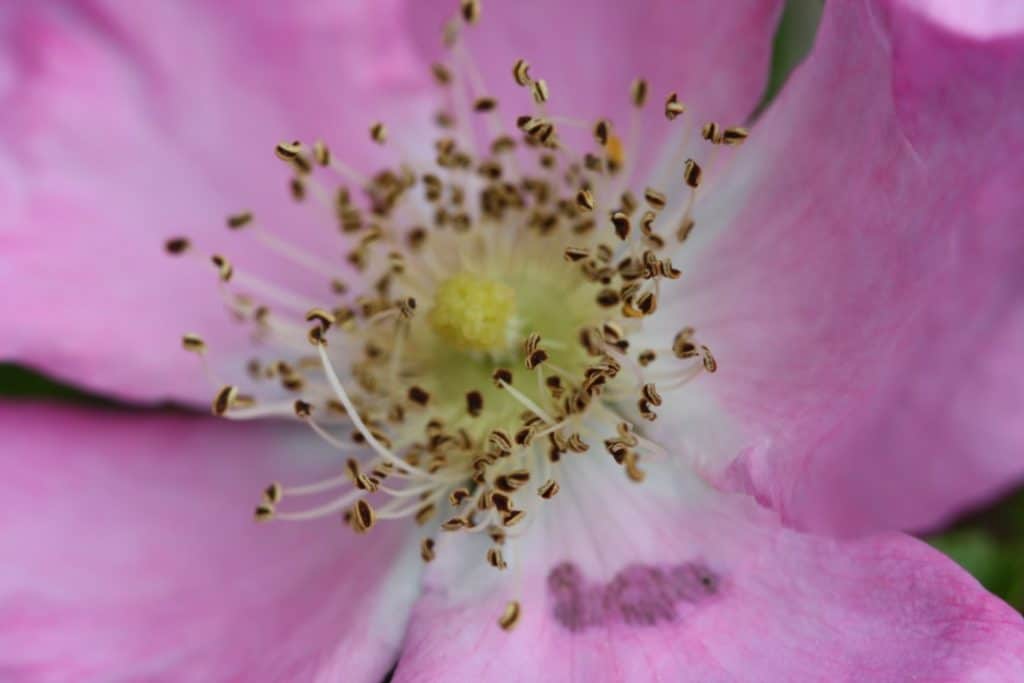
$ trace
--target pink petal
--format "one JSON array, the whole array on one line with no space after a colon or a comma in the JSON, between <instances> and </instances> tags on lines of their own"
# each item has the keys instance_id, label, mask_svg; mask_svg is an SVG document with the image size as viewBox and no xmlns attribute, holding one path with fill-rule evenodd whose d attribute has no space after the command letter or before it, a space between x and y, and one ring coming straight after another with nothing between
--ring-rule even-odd
<instances>
[{"instance_id":1,"label":"pink petal","mask_svg":"<svg viewBox=\"0 0 1024 683\"><path fill-rule=\"evenodd\" d=\"M740 151L731 199L739 214L719 241L693 256L688 287L698 295L681 304L720 360L721 372L704 381L743 432L744 456L729 475L777 506L790 521L808 528L846 532L878 528L928 528L1024 477L1024 422L1019 418L1024 399L1022 291L1024 150L1024 35L984 41L935 23L907 8L879 3L828 3L815 51Z\"/></svg>"},{"instance_id":2,"label":"pink petal","mask_svg":"<svg viewBox=\"0 0 1024 683\"><path fill-rule=\"evenodd\" d=\"M255 524L251 513L263 487L273 479L299 484L340 467L335 454L328 455L312 438L277 424L240 426L206 419L7 405L0 412L0 469L5 483L4 512L0 526L0 669L8 681L81 680L314 680L379 681L394 661L416 587L419 562L405 551L415 549L402 527L382 524L358 538L335 516L316 522Z\"/></svg>"},{"instance_id":3,"label":"pink petal","mask_svg":"<svg viewBox=\"0 0 1024 683\"><path fill-rule=\"evenodd\" d=\"M315 204L294 207L287 190L288 172L272 153L280 140L324 138L338 156L362 166L376 154L366 129L377 116L418 110L422 67L405 47L397 29L402 9L397 1L359 2L176 2L140 9L128 0L77 2L48 0L0 8L0 198L5 208L5 229L0 238L0 270L7 287L0 308L5 327L0 354L92 388L130 398L197 398L206 392L194 361L179 351L180 335L190 331L202 333L215 350L232 356L246 336L223 310L212 266L174 261L163 254L163 240L182 233L196 237L199 254L221 251L249 273L272 274L298 290L322 299L329 294L326 278L300 273L246 235L228 235L225 216L251 208L268 229L341 265L345 251L328 210Z\"/></svg>"},{"instance_id":4,"label":"pink petal","mask_svg":"<svg viewBox=\"0 0 1024 683\"><path fill-rule=\"evenodd\" d=\"M510 121L517 115L534 113L530 90L518 87L512 77L512 66L520 57L528 61L532 78L546 80L550 89L549 113L578 117L591 124L603 117L610 117L625 137L630 111L630 83L641 76L650 82L642 142L653 148L665 142L663 104L670 91L702 116L741 124L758 102L768 78L773 36L782 4L780 0L744 0L725 9L718 1L704 0L644 2L642 10L630 3L593 0L546 1L530 0L514 2L483 2L480 23L464 31L470 56L483 73L489 94L499 98L499 108ZM425 54L434 60L440 56L442 24L454 14L457 4L444 0L410 2L410 28Z\"/></svg>"},{"instance_id":5,"label":"pink petal","mask_svg":"<svg viewBox=\"0 0 1024 683\"><path fill-rule=\"evenodd\" d=\"M561 475L562 493L543 504L543 517L527 533L520 552L507 548L513 565L500 576L477 555L457 557L457 543L442 544L435 564L428 567L426 592L416 607L395 678L396 682L501 678L510 681L795 681L1010 680L1024 667L1024 622L1011 608L991 596L947 558L912 538L894 535L842 543L786 530L761 507L741 496L714 493L666 465L651 468L643 485L630 484L609 458L586 456ZM503 631L496 622L509 599L521 600L521 619L512 631Z\"/></svg>"}]
</instances>

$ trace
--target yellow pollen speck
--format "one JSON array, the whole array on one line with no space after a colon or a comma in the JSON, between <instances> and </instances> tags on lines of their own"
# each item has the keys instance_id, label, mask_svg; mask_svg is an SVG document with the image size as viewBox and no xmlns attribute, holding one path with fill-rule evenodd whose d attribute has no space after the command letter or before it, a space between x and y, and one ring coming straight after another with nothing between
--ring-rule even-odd
<instances>
[{"instance_id":1,"label":"yellow pollen speck","mask_svg":"<svg viewBox=\"0 0 1024 683\"><path fill-rule=\"evenodd\" d=\"M462 272L442 282L435 293L434 305L427 317L434 331L457 348L463 350L488 351L501 349L507 346L509 340L508 327L516 311L516 295L512 288L500 282L476 275Z\"/></svg>"}]
</instances>

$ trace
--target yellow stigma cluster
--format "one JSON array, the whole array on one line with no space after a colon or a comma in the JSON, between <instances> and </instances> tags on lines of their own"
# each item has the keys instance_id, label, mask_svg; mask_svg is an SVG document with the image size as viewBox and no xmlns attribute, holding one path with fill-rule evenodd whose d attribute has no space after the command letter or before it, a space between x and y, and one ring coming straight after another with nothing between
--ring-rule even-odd
<instances>
[{"instance_id":1,"label":"yellow stigma cluster","mask_svg":"<svg viewBox=\"0 0 1024 683\"><path fill-rule=\"evenodd\" d=\"M516 313L516 294L512 288L501 282L465 272L461 272L442 282L435 293L434 305L428 316L432 329L445 340L460 350L471 351L502 351L508 346L510 337L510 325Z\"/></svg>"}]
</instances>

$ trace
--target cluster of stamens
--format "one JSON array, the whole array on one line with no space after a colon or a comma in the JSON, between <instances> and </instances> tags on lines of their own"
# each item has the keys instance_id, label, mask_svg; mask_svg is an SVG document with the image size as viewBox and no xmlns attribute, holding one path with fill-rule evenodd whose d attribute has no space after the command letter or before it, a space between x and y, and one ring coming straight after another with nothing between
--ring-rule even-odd
<instances>
[{"instance_id":1,"label":"cluster of stamens","mask_svg":"<svg viewBox=\"0 0 1024 683\"><path fill-rule=\"evenodd\" d=\"M515 119L515 130L508 130L459 36L462 26L478 21L480 3L462 0L459 19L444 34L452 59L431 69L452 107L438 114L433 166L421 169L405 163L367 177L335 158L324 143L278 143L275 155L292 170L289 185L293 199L329 211L347 248L344 265L305 251L268 231L250 211L227 217L227 228L248 233L287 260L323 277L326 285L320 301L261 279L218 254L211 256L228 309L253 325L259 342L281 356L250 361L251 392L218 382L212 412L232 420L289 416L305 424L341 454L338 476L302 485L269 484L255 510L257 520L302 520L337 514L356 533L368 533L379 521L408 517L441 533L486 533L492 541L483 560L501 571L508 566L504 551L557 492L562 458L613 457L631 482L644 481L643 459L666 453L636 426L655 419L665 397L718 364L689 326L662 348L635 348L629 340L658 309L663 287L683 275L662 252L692 234L694 202L709 173L694 159L681 159L676 186L629 190L637 155L635 140L624 142L608 119L589 124L549 114L549 84L533 77L525 59L512 64L512 78L530 94L534 110ZM593 133L594 148L577 157L559 139L564 126L584 126ZM740 144L747 130L708 123L699 132L713 146ZM629 93L637 113L648 103L648 85L637 79ZM663 105L667 120L683 117L687 109L672 92ZM165 244L171 254L194 254L188 239L176 237ZM483 146L474 134L474 117L483 117L493 136ZM198 335L185 335L184 348L206 358L206 345ZM368 131L373 142L391 145L386 125L375 122ZM518 621L521 606L513 601L499 621L506 630ZM435 536L425 536L420 549L424 562L436 557ZM358 272L359 289L340 277L345 270ZM321 503L303 509L295 504L312 497ZM667 210L681 191L686 199Z\"/></svg>"}]
</instances>

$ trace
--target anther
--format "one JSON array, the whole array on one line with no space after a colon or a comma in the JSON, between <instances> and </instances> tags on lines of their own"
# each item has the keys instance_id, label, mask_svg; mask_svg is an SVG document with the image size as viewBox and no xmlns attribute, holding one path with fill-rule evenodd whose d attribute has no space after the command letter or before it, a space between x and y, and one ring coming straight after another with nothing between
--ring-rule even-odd
<instances>
[{"instance_id":1,"label":"anther","mask_svg":"<svg viewBox=\"0 0 1024 683\"><path fill-rule=\"evenodd\" d=\"M517 59L513 66L513 76L516 83L520 86L525 87L531 85L532 79L529 74L529 65L527 61L523 59Z\"/></svg>"},{"instance_id":2,"label":"anther","mask_svg":"<svg viewBox=\"0 0 1024 683\"><path fill-rule=\"evenodd\" d=\"M611 219L616 236L623 241L627 240L631 231L631 224L627 215L621 211L616 211L611 214Z\"/></svg>"},{"instance_id":3,"label":"anther","mask_svg":"<svg viewBox=\"0 0 1024 683\"><path fill-rule=\"evenodd\" d=\"M479 21L481 12L481 5L479 0L461 0L460 5L460 13L463 19L467 24L471 25L475 24Z\"/></svg>"},{"instance_id":4,"label":"anther","mask_svg":"<svg viewBox=\"0 0 1024 683\"><path fill-rule=\"evenodd\" d=\"M228 216L227 221L227 226L232 229L239 229L251 223L253 219L253 215L252 212L246 211Z\"/></svg>"},{"instance_id":5,"label":"anther","mask_svg":"<svg viewBox=\"0 0 1024 683\"><path fill-rule=\"evenodd\" d=\"M726 129L722 134L722 140L726 145L737 146L743 143L749 137L749 129L742 127L731 127Z\"/></svg>"},{"instance_id":6,"label":"anther","mask_svg":"<svg viewBox=\"0 0 1024 683\"><path fill-rule=\"evenodd\" d=\"M498 621L499 626L506 631L510 631L515 627L519 620L521 615L521 609L519 601L509 601L506 606L504 611Z\"/></svg>"},{"instance_id":7,"label":"anther","mask_svg":"<svg viewBox=\"0 0 1024 683\"><path fill-rule=\"evenodd\" d=\"M277 504L283 498L283 490L280 484L275 482L268 485L263 492L263 497L265 504L272 506Z\"/></svg>"},{"instance_id":8,"label":"anther","mask_svg":"<svg viewBox=\"0 0 1024 683\"><path fill-rule=\"evenodd\" d=\"M421 559L425 562L430 562L436 557L435 548L435 541L431 538L426 538L421 541L420 552Z\"/></svg>"},{"instance_id":9,"label":"anther","mask_svg":"<svg viewBox=\"0 0 1024 683\"><path fill-rule=\"evenodd\" d=\"M498 388L503 388L503 385L510 385L512 382L513 376L511 371L505 368L496 368L492 374L492 379Z\"/></svg>"},{"instance_id":10,"label":"anther","mask_svg":"<svg viewBox=\"0 0 1024 683\"><path fill-rule=\"evenodd\" d=\"M641 392L642 397L651 404L657 407L662 404L662 399L655 386L653 383L648 383L643 385Z\"/></svg>"},{"instance_id":11,"label":"anther","mask_svg":"<svg viewBox=\"0 0 1024 683\"><path fill-rule=\"evenodd\" d=\"M182 336L182 345L185 350L193 353L202 354L206 352L206 346L204 340L198 335L193 333L189 333Z\"/></svg>"},{"instance_id":12,"label":"anther","mask_svg":"<svg viewBox=\"0 0 1024 683\"><path fill-rule=\"evenodd\" d=\"M507 569L507 565L499 548L493 548L488 549L486 557L488 562L491 566L501 570Z\"/></svg>"},{"instance_id":13,"label":"anther","mask_svg":"<svg viewBox=\"0 0 1024 683\"><path fill-rule=\"evenodd\" d=\"M302 400L296 400L293 405L295 415L300 419L307 419L312 415L313 409L311 404Z\"/></svg>"},{"instance_id":14,"label":"anther","mask_svg":"<svg viewBox=\"0 0 1024 683\"><path fill-rule=\"evenodd\" d=\"M497 106L497 100L492 97L480 97L473 104L474 111L482 113L489 112L495 110Z\"/></svg>"},{"instance_id":15,"label":"anther","mask_svg":"<svg viewBox=\"0 0 1024 683\"><path fill-rule=\"evenodd\" d=\"M565 248L564 255L564 259L569 262L577 262L588 257L590 252L587 248L575 247L570 246Z\"/></svg>"},{"instance_id":16,"label":"anther","mask_svg":"<svg viewBox=\"0 0 1024 683\"><path fill-rule=\"evenodd\" d=\"M430 399L430 394L421 387L415 385L410 387L407 394L410 401L421 406L427 405Z\"/></svg>"},{"instance_id":17,"label":"anther","mask_svg":"<svg viewBox=\"0 0 1024 683\"><path fill-rule=\"evenodd\" d=\"M467 393L466 396L467 411L470 416L477 417L482 413L483 407L483 396L481 392L476 390L474 390Z\"/></svg>"},{"instance_id":18,"label":"anther","mask_svg":"<svg viewBox=\"0 0 1024 683\"><path fill-rule=\"evenodd\" d=\"M578 192L576 196L576 205L580 211L592 211L595 206L595 200L592 193L588 190L584 189Z\"/></svg>"},{"instance_id":19,"label":"anther","mask_svg":"<svg viewBox=\"0 0 1024 683\"><path fill-rule=\"evenodd\" d=\"M542 79L532 82L531 91L535 102L538 104L542 104L548 101L549 97L549 89L546 82Z\"/></svg>"},{"instance_id":20,"label":"anther","mask_svg":"<svg viewBox=\"0 0 1024 683\"><path fill-rule=\"evenodd\" d=\"M559 486L556 480L548 479L538 490L538 495L543 499L548 500L554 497L559 492Z\"/></svg>"},{"instance_id":21,"label":"anther","mask_svg":"<svg viewBox=\"0 0 1024 683\"><path fill-rule=\"evenodd\" d=\"M276 145L275 150L275 154L281 159L285 161L291 161L300 155L302 147L300 141L294 141L290 143L283 142Z\"/></svg>"},{"instance_id":22,"label":"anther","mask_svg":"<svg viewBox=\"0 0 1024 683\"><path fill-rule=\"evenodd\" d=\"M356 503L353 509L353 515L352 520L354 529L359 533L364 533L370 530L374 524L376 518L375 513L372 507L367 501L360 499Z\"/></svg>"},{"instance_id":23,"label":"anther","mask_svg":"<svg viewBox=\"0 0 1024 683\"><path fill-rule=\"evenodd\" d=\"M678 100L678 95L674 92L668 96L665 105L665 115L668 120L672 120L686 112L686 106Z\"/></svg>"},{"instance_id":24,"label":"anther","mask_svg":"<svg viewBox=\"0 0 1024 683\"><path fill-rule=\"evenodd\" d=\"M258 522L263 522L268 521L273 517L274 509L271 505L261 504L255 508L254 515L254 519Z\"/></svg>"},{"instance_id":25,"label":"anther","mask_svg":"<svg viewBox=\"0 0 1024 683\"><path fill-rule=\"evenodd\" d=\"M607 146L610 138L610 124L607 120L603 119L596 123L593 132L595 139L601 147Z\"/></svg>"},{"instance_id":26,"label":"anther","mask_svg":"<svg viewBox=\"0 0 1024 683\"><path fill-rule=\"evenodd\" d=\"M692 231L695 225L694 219L690 217L685 217L679 227L676 233L676 238L680 243L685 241Z\"/></svg>"},{"instance_id":27,"label":"anther","mask_svg":"<svg viewBox=\"0 0 1024 683\"><path fill-rule=\"evenodd\" d=\"M321 308L313 308L306 313L305 320L308 322L316 322L325 331L331 327L335 322L335 318L333 314L326 310Z\"/></svg>"},{"instance_id":28,"label":"anther","mask_svg":"<svg viewBox=\"0 0 1024 683\"><path fill-rule=\"evenodd\" d=\"M704 124L701 130L701 137L713 144L719 144L723 142L723 133L721 127L716 122L709 122Z\"/></svg>"},{"instance_id":29,"label":"anther","mask_svg":"<svg viewBox=\"0 0 1024 683\"><path fill-rule=\"evenodd\" d=\"M645 200L652 209L657 210L663 209L667 203L667 199L664 194L652 188L646 188L644 194Z\"/></svg>"},{"instance_id":30,"label":"anther","mask_svg":"<svg viewBox=\"0 0 1024 683\"><path fill-rule=\"evenodd\" d=\"M180 255L188 251L190 247L190 242L187 238L181 237L176 237L165 240L164 247L166 252L171 255Z\"/></svg>"},{"instance_id":31,"label":"anther","mask_svg":"<svg viewBox=\"0 0 1024 683\"><path fill-rule=\"evenodd\" d=\"M383 144L387 139L387 130L384 124L380 122L375 122L370 129L370 136L373 141L379 144Z\"/></svg>"},{"instance_id":32,"label":"anther","mask_svg":"<svg viewBox=\"0 0 1024 683\"><path fill-rule=\"evenodd\" d=\"M716 372L718 368L718 365L716 360L707 346L700 346L703 365L706 371L710 373Z\"/></svg>"},{"instance_id":33,"label":"anther","mask_svg":"<svg viewBox=\"0 0 1024 683\"><path fill-rule=\"evenodd\" d=\"M212 403L212 411L215 416L223 416L232 406L238 395L238 387L231 385L224 385L217 393Z\"/></svg>"},{"instance_id":34,"label":"anther","mask_svg":"<svg viewBox=\"0 0 1024 683\"><path fill-rule=\"evenodd\" d=\"M683 176L686 184L692 188L697 188L701 182L702 170L699 164L694 159L687 159L684 164Z\"/></svg>"},{"instance_id":35,"label":"anther","mask_svg":"<svg viewBox=\"0 0 1024 683\"><path fill-rule=\"evenodd\" d=\"M636 79L631 85L630 92L631 100L637 108L643 107L647 98L648 88L647 81L643 79Z\"/></svg>"},{"instance_id":36,"label":"anther","mask_svg":"<svg viewBox=\"0 0 1024 683\"><path fill-rule=\"evenodd\" d=\"M211 261L218 270L218 274L221 280L225 282L229 282L233 274L233 268L230 262L224 257L217 254L211 255Z\"/></svg>"}]
</instances>

